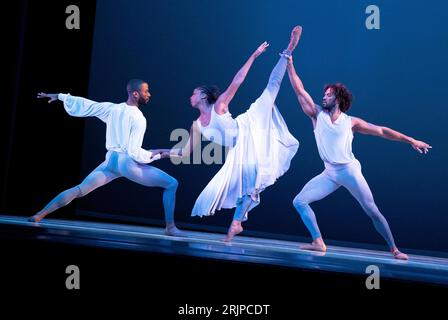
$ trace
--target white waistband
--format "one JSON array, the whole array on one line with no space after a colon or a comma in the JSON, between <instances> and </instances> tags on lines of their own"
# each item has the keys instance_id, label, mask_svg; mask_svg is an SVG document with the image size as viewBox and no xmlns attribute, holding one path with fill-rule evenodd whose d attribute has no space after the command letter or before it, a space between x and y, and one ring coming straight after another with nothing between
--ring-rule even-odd
<instances>
[{"instance_id":1,"label":"white waistband","mask_svg":"<svg viewBox=\"0 0 448 320\"><path fill-rule=\"evenodd\" d=\"M360 162L356 159L354 159L354 160L348 163L338 164L334 164L326 162L324 162L325 169L332 170L341 170L345 169L354 165L356 165L360 166Z\"/></svg>"}]
</instances>

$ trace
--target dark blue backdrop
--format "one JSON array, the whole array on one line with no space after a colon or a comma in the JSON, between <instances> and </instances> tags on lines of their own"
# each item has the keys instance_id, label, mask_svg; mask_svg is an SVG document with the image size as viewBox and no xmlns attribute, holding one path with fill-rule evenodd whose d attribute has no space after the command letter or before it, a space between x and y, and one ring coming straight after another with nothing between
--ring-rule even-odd
<instances>
[{"instance_id":1,"label":"dark blue backdrop","mask_svg":"<svg viewBox=\"0 0 448 320\"><path fill-rule=\"evenodd\" d=\"M123 102L126 97L125 86L127 79L137 77L148 80L153 97L150 104L142 109L149 123L144 142L144 148L171 147L170 134L174 128L188 128L198 115L190 106L188 99L193 89L199 84L216 84L222 88L229 84L234 74L258 45L265 40L271 43L268 51L257 59L230 107L233 116L242 113L261 92L280 52L287 44L291 28L298 23L303 26L302 39L294 55L296 67L307 89L317 102L321 101L323 84L338 81L346 83L355 96L354 104L349 113L377 124L388 126L431 144L434 149L426 156L418 154L408 145L372 137L357 135L354 141L354 153L363 165L363 172L374 194L377 204L389 222L399 245L409 248L448 251L445 182L448 178L447 170L443 161L448 156L443 129L448 113L444 96L446 83L448 47L448 28L445 21L448 3L441 1L409 2L385 0L317 1L222 1L128 1L98 1L90 82L90 98L99 101ZM245 229L283 236L309 236L292 205L292 200L307 181L322 171L323 165L318 155L310 121L302 112L286 75L277 102L291 132L302 144L288 171L275 185L262 192L262 203L252 213ZM145 217L163 221L162 190L142 187L125 180L118 180L78 201L78 209L134 217ZM367 216L345 189L341 189L314 205L323 236L328 239L383 244ZM220 166L194 165L174 166L168 159L153 164L180 180L175 217L181 222L223 230L231 220L231 211L223 210L211 218L190 218L190 211L197 196ZM86 175L104 159L105 126L98 119L87 119L82 174ZM381 30L367 30L365 26L366 8L370 3L380 7Z\"/></svg>"}]
</instances>

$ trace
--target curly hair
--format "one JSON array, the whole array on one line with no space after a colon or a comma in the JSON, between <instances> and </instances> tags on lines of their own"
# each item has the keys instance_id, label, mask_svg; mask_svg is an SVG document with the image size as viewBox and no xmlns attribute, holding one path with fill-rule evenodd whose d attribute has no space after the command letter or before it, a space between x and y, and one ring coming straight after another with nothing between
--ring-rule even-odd
<instances>
[{"instance_id":1,"label":"curly hair","mask_svg":"<svg viewBox=\"0 0 448 320\"><path fill-rule=\"evenodd\" d=\"M325 85L324 89L324 93L329 87L335 95L336 99L339 103L339 109L343 112L345 112L351 108L353 98L352 94L349 90L344 84L340 83L337 83L333 84L329 84Z\"/></svg>"}]
</instances>

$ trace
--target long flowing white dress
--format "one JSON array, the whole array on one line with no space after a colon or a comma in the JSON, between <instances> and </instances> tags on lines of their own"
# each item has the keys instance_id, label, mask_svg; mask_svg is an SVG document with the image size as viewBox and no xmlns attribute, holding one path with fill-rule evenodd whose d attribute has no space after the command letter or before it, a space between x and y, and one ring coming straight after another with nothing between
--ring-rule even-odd
<instances>
[{"instance_id":1,"label":"long flowing white dress","mask_svg":"<svg viewBox=\"0 0 448 320\"><path fill-rule=\"evenodd\" d=\"M233 119L229 113L218 115L212 107L210 124L205 128L197 121L203 135L207 137L206 129L211 127L216 130L222 130L223 122L229 126L233 120L237 123L238 132L235 145L229 150L224 164L201 193L197 199L192 211L192 216L206 216L211 215L222 208L233 208L243 196L248 195L254 200L249 210L260 202L260 193L267 187L271 185L288 170L292 159L299 147L299 143L289 131L282 116L274 103L277 92L273 93L268 86L261 95L250 107L246 112Z\"/></svg>"}]
</instances>

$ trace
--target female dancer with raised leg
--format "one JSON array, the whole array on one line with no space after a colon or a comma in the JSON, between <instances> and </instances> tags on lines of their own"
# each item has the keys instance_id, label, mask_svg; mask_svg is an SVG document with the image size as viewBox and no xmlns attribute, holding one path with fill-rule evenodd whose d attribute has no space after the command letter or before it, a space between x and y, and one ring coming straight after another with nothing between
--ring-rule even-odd
<instances>
[{"instance_id":1,"label":"female dancer with raised leg","mask_svg":"<svg viewBox=\"0 0 448 320\"><path fill-rule=\"evenodd\" d=\"M267 86L261 95L250 107L247 111L234 119L229 112L229 105L246 76L255 59L263 53L269 45L265 42L259 46L235 76L229 87L221 94L216 86L202 86L195 88L190 99L191 105L200 112L199 118L193 123L189 140L184 148L170 150L170 157L188 156L201 139L201 134L209 140L230 148L223 166L208 184L199 196L192 211L192 216L204 216L211 215L222 208L236 208L233 219L228 231L225 241L230 241L243 230L241 223L246 220L248 212L260 202L260 193L289 169L290 161L297 151L299 143L290 133L280 113L274 103L286 70L288 59L298 42L301 34L301 27L297 26L292 31L289 45L283 52L272 72Z\"/></svg>"}]
</instances>

